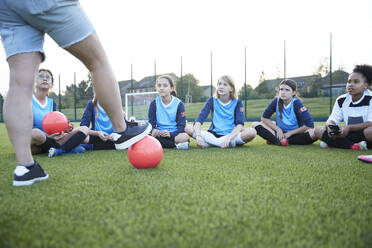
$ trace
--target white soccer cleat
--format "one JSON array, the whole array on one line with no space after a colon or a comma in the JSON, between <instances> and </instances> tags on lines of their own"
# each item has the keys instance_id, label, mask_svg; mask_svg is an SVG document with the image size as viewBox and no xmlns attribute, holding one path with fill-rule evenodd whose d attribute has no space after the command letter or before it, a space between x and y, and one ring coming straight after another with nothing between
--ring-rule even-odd
<instances>
[{"instance_id":1,"label":"white soccer cleat","mask_svg":"<svg viewBox=\"0 0 372 248\"><path fill-rule=\"evenodd\" d=\"M323 148L329 148L329 146L327 145L328 144L323 141L320 142L320 147Z\"/></svg>"}]
</instances>

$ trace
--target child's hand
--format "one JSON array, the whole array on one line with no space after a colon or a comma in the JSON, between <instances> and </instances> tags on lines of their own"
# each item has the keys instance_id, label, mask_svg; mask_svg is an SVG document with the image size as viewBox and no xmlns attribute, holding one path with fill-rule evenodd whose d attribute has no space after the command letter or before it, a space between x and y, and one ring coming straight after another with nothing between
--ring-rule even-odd
<instances>
[{"instance_id":1,"label":"child's hand","mask_svg":"<svg viewBox=\"0 0 372 248\"><path fill-rule=\"evenodd\" d=\"M68 127L66 131L68 133L72 131L74 127L73 128L73 124L69 121L68 122Z\"/></svg>"},{"instance_id":2,"label":"child's hand","mask_svg":"<svg viewBox=\"0 0 372 248\"><path fill-rule=\"evenodd\" d=\"M200 136L202 135L197 135L196 138L196 142L198 146L204 148L205 147L205 143L202 137Z\"/></svg>"},{"instance_id":3,"label":"child's hand","mask_svg":"<svg viewBox=\"0 0 372 248\"><path fill-rule=\"evenodd\" d=\"M106 141L109 140L110 137L106 132L102 131L98 131L98 136L102 141Z\"/></svg>"},{"instance_id":4,"label":"child's hand","mask_svg":"<svg viewBox=\"0 0 372 248\"><path fill-rule=\"evenodd\" d=\"M157 129L153 129L152 133L150 134L154 137L158 137L159 135L159 130Z\"/></svg>"},{"instance_id":5,"label":"child's hand","mask_svg":"<svg viewBox=\"0 0 372 248\"><path fill-rule=\"evenodd\" d=\"M168 130L164 130L160 132L160 136L162 137L166 137L169 138L170 136L170 134Z\"/></svg>"},{"instance_id":6,"label":"child's hand","mask_svg":"<svg viewBox=\"0 0 372 248\"><path fill-rule=\"evenodd\" d=\"M50 135L47 135L47 137L55 140L56 141L60 140L61 139L65 136L65 133L63 132L59 133L55 133Z\"/></svg>"},{"instance_id":7,"label":"child's hand","mask_svg":"<svg viewBox=\"0 0 372 248\"><path fill-rule=\"evenodd\" d=\"M277 131L276 129L276 137L280 140L281 140L285 137L284 136L283 132L279 127Z\"/></svg>"}]
</instances>

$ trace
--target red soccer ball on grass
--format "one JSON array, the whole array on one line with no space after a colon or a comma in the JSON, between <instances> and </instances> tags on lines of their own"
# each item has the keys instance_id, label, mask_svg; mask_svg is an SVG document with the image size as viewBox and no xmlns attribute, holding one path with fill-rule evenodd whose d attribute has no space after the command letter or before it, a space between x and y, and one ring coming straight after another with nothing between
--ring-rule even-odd
<instances>
[{"instance_id":1,"label":"red soccer ball on grass","mask_svg":"<svg viewBox=\"0 0 372 248\"><path fill-rule=\"evenodd\" d=\"M64 114L60 112L56 111L52 112L50 112L44 116L43 120L42 121L42 127L45 132L49 135L56 133L60 133L64 132L69 128L69 124L68 120Z\"/></svg>"},{"instance_id":2,"label":"red soccer ball on grass","mask_svg":"<svg viewBox=\"0 0 372 248\"><path fill-rule=\"evenodd\" d=\"M153 137L149 136L145 136L144 138L133 145L128 149L128 158L131 163L135 168L140 169L144 169L153 168L157 166L160 162L162 158L163 154L163 150L161 145L159 141Z\"/></svg>"}]
</instances>

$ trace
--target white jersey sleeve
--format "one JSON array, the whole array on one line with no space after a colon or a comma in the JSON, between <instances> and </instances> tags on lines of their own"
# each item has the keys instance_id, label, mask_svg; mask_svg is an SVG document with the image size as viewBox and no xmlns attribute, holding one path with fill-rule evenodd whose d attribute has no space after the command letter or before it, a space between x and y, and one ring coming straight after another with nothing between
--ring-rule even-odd
<instances>
[{"instance_id":1,"label":"white jersey sleeve","mask_svg":"<svg viewBox=\"0 0 372 248\"><path fill-rule=\"evenodd\" d=\"M328 119L328 121L332 121L335 122L336 125L338 125L338 123L343 121L343 117L342 104L340 107L340 96L336 101L333 108L332 112Z\"/></svg>"}]
</instances>

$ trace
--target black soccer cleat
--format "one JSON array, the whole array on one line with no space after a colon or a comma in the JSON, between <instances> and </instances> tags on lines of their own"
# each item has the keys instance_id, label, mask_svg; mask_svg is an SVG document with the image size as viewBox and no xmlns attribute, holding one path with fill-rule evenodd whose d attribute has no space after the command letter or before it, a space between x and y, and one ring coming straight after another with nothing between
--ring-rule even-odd
<instances>
[{"instance_id":1,"label":"black soccer cleat","mask_svg":"<svg viewBox=\"0 0 372 248\"><path fill-rule=\"evenodd\" d=\"M44 172L44 171L39 164L35 161L34 160L34 165L26 167L24 166L17 166L14 172L14 175L13 186L26 186L31 185L35 182L44 180L48 178L48 174Z\"/></svg>"},{"instance_id":2,"label":"black soccer cleat","mask_svg":"<svg viewBox=\"0 0 372 248\"><path fill-rule=\"evenodd\" d=\"M147 123L144 125L138 126L134 126L128 125L126 130L120 133L113 132L115 133L111 134L113 135L113 139L115 144L115 148L118 150L122 150L126 149L140 140L150 133L152 127L151 124Z\"/></svg>"}]
</instances>

